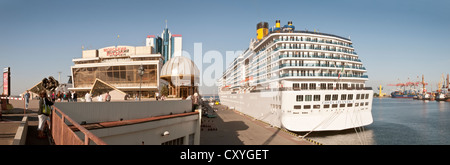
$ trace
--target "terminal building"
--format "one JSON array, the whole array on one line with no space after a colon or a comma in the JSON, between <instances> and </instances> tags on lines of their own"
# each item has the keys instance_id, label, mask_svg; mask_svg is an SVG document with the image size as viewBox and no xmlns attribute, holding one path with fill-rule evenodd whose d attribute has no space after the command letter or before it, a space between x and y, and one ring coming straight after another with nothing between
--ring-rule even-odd
<instances>
[{"instance_id":1,"label":"terminal building","mask_svg":"<svg viewBox=\"0 0 450 165\"><path fill-rule=\"evenodd\" d=\"M139 91L142 91L142 97L154 97L155 93L159 91L161 85L169 85L167 81L160 79L160 71L164 64L175 56L181 56L182 48L182 36L178 34L172 34L166 26L161 36L147 35L145 46L130 46L122 45L112 46L91 50L83 50L81 58L72 59L75 65L71 69L73 87L68 89L71 91L76 91L79 96L83 96L86 92L94 93L94 84L98 78L103 83L113 87L125 93L129 96L133 98L138 95ZM144 71L142 76L137 72L142 65Z\"/></svg>"}]
</instances>

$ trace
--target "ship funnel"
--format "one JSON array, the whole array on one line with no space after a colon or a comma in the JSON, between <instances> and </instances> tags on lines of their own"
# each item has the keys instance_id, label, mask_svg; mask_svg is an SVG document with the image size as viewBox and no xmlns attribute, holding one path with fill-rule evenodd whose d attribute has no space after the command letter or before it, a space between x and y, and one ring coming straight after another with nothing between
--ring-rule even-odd
<instances>
[{"instance_id":1,"label":"ship funnel","mask_svg":"<svg viewBox=\"0 0 450 165\"><path fill-rule=\"evenodd\" d=\"M285 25L284 24L283 31L288 32L293 32L295 30L295 26L292 25L292 21L288 21L288 23L289 24Z\"/></svg>"},{"instance_id":2,"label":"ship funnel","mask_svg":"<svg viewBox=\"0 0 450 165\"><path fill-rule=\"evenodd\" d=\"M268 35L268 30L269 24L266 22L259 22L257 25L257 39L260 40L267 35Z\"/></svg>"},{"instance_id":3,"label":"ship funnel","mask_svg":"<svg viewBox=\"0 0 450 165\"><path fill-rule=\"evenodd\" d=\"M280 20L276 20L276 25L275 26L276 28L280 28L281 27L280 24Z\"/></svg>"}]
</instances>

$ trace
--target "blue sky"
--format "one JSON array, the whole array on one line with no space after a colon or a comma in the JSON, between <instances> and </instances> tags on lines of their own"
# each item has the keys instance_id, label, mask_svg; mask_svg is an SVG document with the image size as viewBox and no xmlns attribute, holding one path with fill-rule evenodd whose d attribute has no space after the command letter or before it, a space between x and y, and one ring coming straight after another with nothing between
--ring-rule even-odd
<instances>
[{"instance_id":1,"label":"blue sky","mask_svg":"<svg viewBox=\"0 0 450 165\"><path fill-rule=\"evenodd\" d=\"M168 27L173 34L183 34L183 49L194 55L194 43L202 43L202 52L217 51L224 55L226 51L245 50L251 38L256 37L256 24L261 21L267 21L272 27L276 19L280 19L282 24L292 20L297 29L317 30L324 32L351 38L355 49L367 70L369 77L368 86L395 84L408 79L415 80L423 74L434 90L442 73L450 73L450 53L448 46L450 35L450 1L364 1L358 0L324 1L261 1L257 0L235 1L137 1L38 1L0 0L0 68L11 66L12 76L12 94L17 95L37 83L43 78L50 76L58 77L58 71L62 72L62 81L66 82L72 65L72 58L81 58L81 47L95 49L118 44L136 46L144 45L146 35L160 35L165 25L164 20L168 20ZM211 93L213 88L202 88L207 93ZM203 68L209 67L210 63L204 63Z\"/></svg>"}]
</instances>

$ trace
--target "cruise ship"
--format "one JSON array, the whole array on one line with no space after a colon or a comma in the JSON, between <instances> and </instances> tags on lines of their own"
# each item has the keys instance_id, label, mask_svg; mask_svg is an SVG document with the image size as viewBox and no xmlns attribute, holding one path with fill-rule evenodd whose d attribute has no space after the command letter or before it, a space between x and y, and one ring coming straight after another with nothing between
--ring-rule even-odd
<instances>
[{"instance_id":1,"label":"cruise ship","mask_svg":"<svg viewBox=\"0 0 450 165\"><path fill-rule=\"evenodd\" d=\"M218 81L220 103L273 126L296 132L325 131L336 131L365 126L371 124L373 120L371 111L372 107L373 92L371 87L366 87L364 83L368 80L367 71L359 57L355 51L351 39L339 36L315 31L295 30L295 27L290 20L287 25L281 26L280 20L276 20L275 26L270 28L268 22L261 22L257 24L257 36L250 41L249 48L235 58Z\"/></svg>"}]
</instances>

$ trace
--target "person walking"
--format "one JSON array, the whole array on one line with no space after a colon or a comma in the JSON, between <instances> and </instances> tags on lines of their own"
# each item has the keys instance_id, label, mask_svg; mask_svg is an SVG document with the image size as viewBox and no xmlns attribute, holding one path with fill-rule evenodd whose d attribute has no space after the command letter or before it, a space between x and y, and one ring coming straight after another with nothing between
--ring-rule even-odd
<instances>
[{"instance_id":1,"label":"person walking","mask_svg":"<svg viewBox=\"0 0 450 165\"><path fill-rule=\"evenodd\" d=\"M60 102L61 102L62 95L60 90L59 92L58 90L57 97L57 101Z\"/></svg>"},{"instance_id":2,"label":"person walking","mask_svg":"<svg viewBox=\"0 0 450 165\"><path fill-rule=\"evenodd\" d=\"M28 110L28 108L30 96L29 90L27 90L24 96L25 102L26 110Z\"/></svg>"},{"instance_id":3,"label":"person walking","mask_svg":"<svg viewBox=\"0 0 450 165\"><path fill-rule=\"evenodd\" d=\"M53 103L54 103L56 99L56 95L54 90L51 95L51 99Z\"/></svg>"},{"instance_id":4,"label":"person walking","mask_svg":"<svg viewBox=\"0 0 450 165\"><path fill-rule=\"evenodd\" d=\"M71 90L70 92L69 90L67 94L68 102L72 102L73 101L72 96Z\"/></svg>"},{"instance_id":5,"label":"person walking","mask_svg":"<svg viewBox=\"0 0 450 165\"><path fill-rule=\"evenodd\" d=\"M77 95L76 91L73 91L72 94L72 98L73 102L77 102Z\"/></svg>"},{"instance_id":6,"label":"person walking","mask_svg":"<svg viewBox=\"0 0 450 165\"><path fill-rule=\"evenodd\" d=\"M67 95L66 92L63 92L61 100L61 102L65 101L67 99Z\"/></svg>"},{"instance_id":7,"label":"person walking","mask_svg":"<svg viewBox=\"0 0 450 165\"><path fill-rule=\"evenodd\" d=\"M92 97L90 93L88 93L90 92L86 93L85 97L85 101L88 102L92 102Z\"/></svg>"},{"instance_id":8,"label":"person walking","mask_svg":"<svg viewBox=\"0 0 450 165\"><path fill-rule=\"evenodd\" d=\"M198 102L199 104L198 99L199 101L198 93L195 92L192 98L192 111L195 111L198 107Z\"/></svg>"},{"instance_id":9,"label":"person walking","mask_svg":"<svg viewBox=\"0 0 450 165\"><path fill-rule=\"evenodd\" d=\"M105 100L106 102L110 102L111 100L111 94L110 96L109 92L106 92L105 96Z\"/></svg>"},{"instance_id":10,"label":"person walking","mask_svg":"<svg viewBox=\"0 0 450 165\"><path fill-rule=\"evenodd\" d=\"M46 91L44 90L40 92L39 108L38 113L38 120L39 118L38 126L37 131L38 129L38 138L45 138L44 132L44 128L49 117L51 113L51 107L53 104L53 102L48 99L47 96Z\"/></svg>"},{"instance_id":11,"label":"person walking","mask_svg":"<svg viewBox=\"0 0 450 165\"><path fill-rule=\"evenodd\" d=\"M97 98L98 103L99 102L103 102L103 99L101 95L98 95Z\"/></svg>"}]
</instances>

